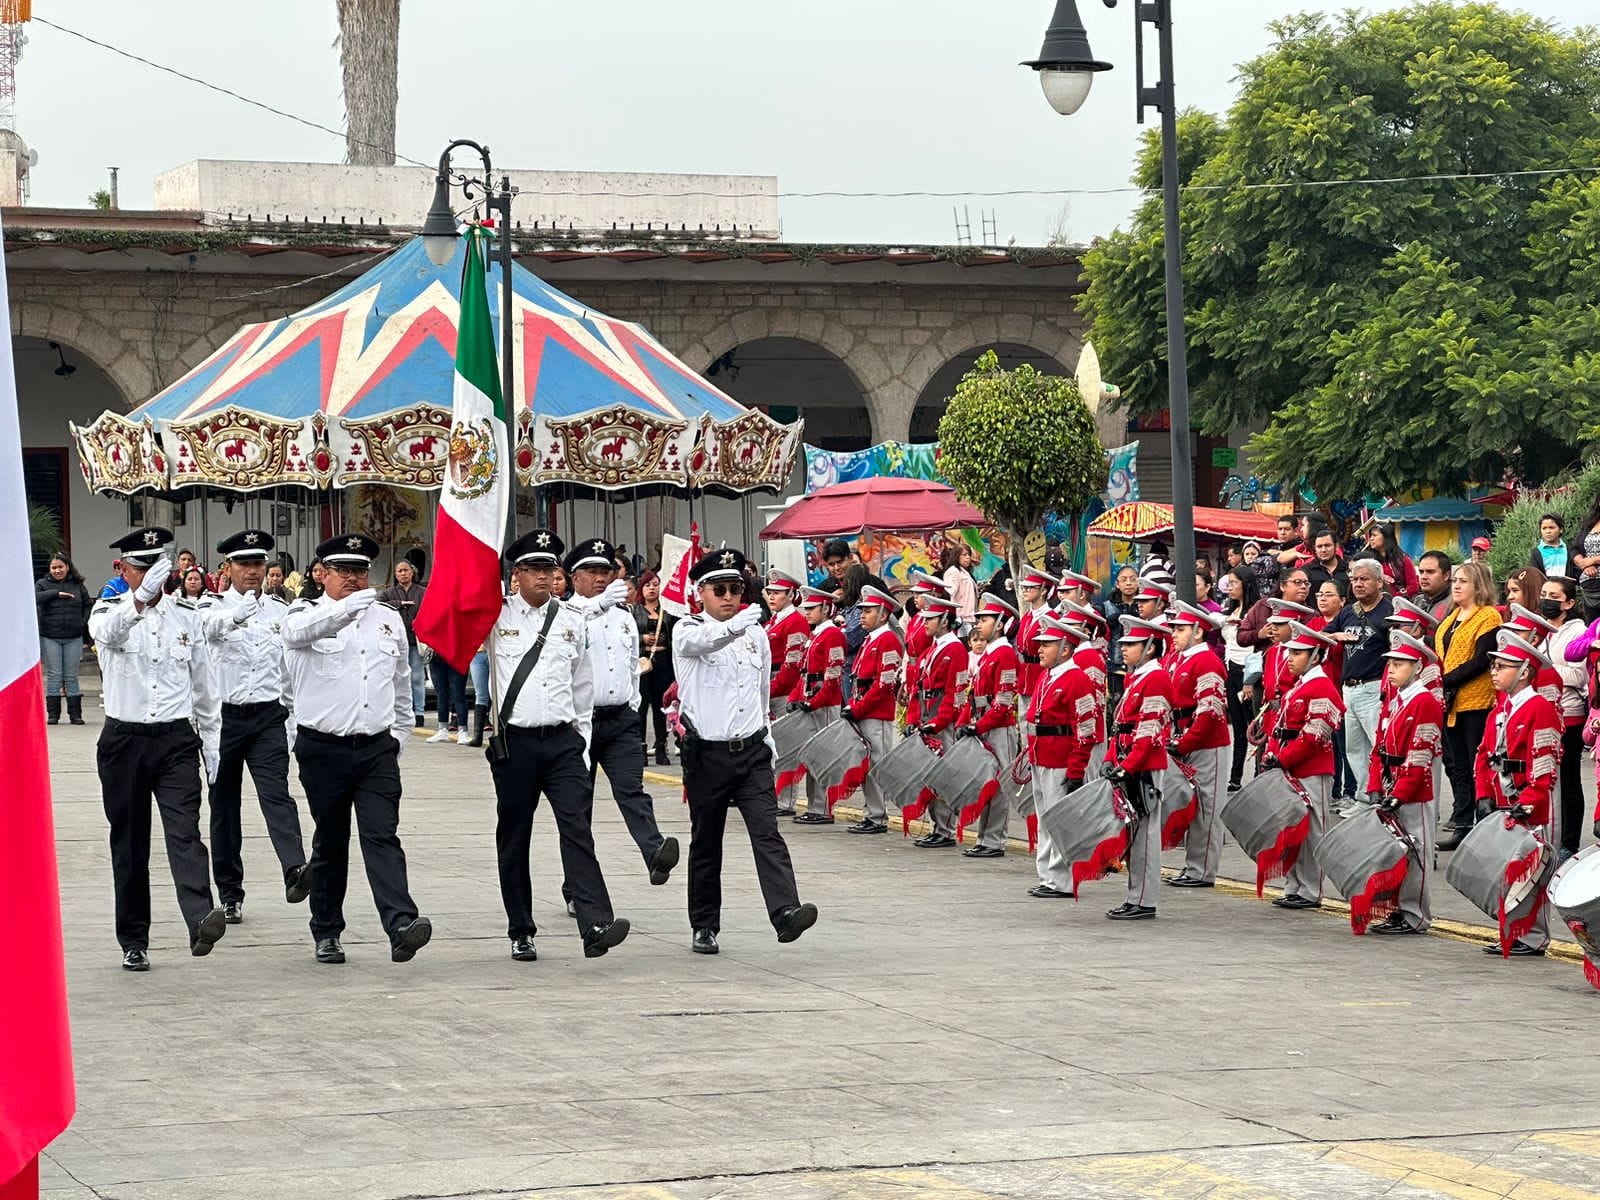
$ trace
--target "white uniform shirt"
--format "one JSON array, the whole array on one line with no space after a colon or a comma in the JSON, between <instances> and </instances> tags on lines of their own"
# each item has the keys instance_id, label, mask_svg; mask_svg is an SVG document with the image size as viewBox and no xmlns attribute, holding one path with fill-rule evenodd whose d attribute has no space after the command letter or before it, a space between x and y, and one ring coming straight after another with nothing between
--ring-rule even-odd
<instances>
[{"instance_id":1,"label":"white uniform shirt","mask_svg":"<svg viewBox=\"0 0 1600 1200\"><path fill-rule=\"evenodd\" d=\"M607 610L600 610L598 596L574 600L571 605L583 614L587 622L589 671L592 683L593 707L604 707L626 705L637 711L641 702L638 671L640 649L638 625L627 605L619 605Z\"/></svg>"},{"instance_id":2,"label":"white uniform shirt","mask_svg":"<svg viewBox=\"0 0 1600 1200\"><path fill-rule=\"evenodd\" d=\"M282 625L285 668L294 724L338 736L369 735L387 731L404 747L413 725L408 640L403 620L394 607L377 601L353 619L344 600L331 600L326 595L314 601L300 600L291 605Z\"/></svg>"},{"instance_id":3,"label":"white uniform shirt","mask_svg":"<svg viewBox=\"0 0 1600 1200\"><path fill-rule=\"evenodd\" d=\"M191 719L206 746L215 747L220 739L220 705L211 653L206 642L201 615L191 603L170 595L138 612L131 592L96 601L87 626L99 650L105 712L109 718L132 723L152 724Z\"/></svg>"},{"instance_id":4,"label":"white uniform shirt","mask_svg":"<svg viewBox=\"0 0 1600 1200\"><path fill-rule=\"evenodd\" d=\"M199 604L219 681L222 702L239 705L271 701L286 702L282 627L290 606L276 597L262 596L260 609L241 626L234 617L245 596L231 587L220 595L204 598Z\"/></svg>"},{"instance_id":5,"label":"white uniform shirt","mask_svg":"<svg viewBox=\"0 0 1600 1200\"><path fill-rule=\"evenodd\" d=\"M514 709L503 718L506 724L529 728L574 724L587 741L592 721L591 681L588 659L587 624L584 613L574 605L552 598L536 609L515 592L505 600L490 639L494 697L504 697L521 660L536 643L552 603L557 609L539 659L515 699Z\"/></svg>"},{"instance_id":6,"label":"white uniform shirt","mask_svg":"<svg viewBox=\"0 0 1600 1200\"><path fill-rule=\"evenodd\" d=\"M673 631L674 668L679 690L679 710L703 740L730 741L750 736L766 725L770 671L770 646L765 630L757 623L740 632L730 631L728 624L702 614L678 622Z\"/></svg>"}]
</instances>

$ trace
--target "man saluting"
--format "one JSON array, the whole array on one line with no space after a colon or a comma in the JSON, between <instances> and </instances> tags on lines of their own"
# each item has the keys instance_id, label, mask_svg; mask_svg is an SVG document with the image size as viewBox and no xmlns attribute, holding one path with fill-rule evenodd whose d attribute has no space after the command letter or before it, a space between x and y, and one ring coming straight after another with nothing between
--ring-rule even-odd
<instances>
[{"instance_id":1,"label":"man saluting","mask_svg":"<svg viewBox=\"0 0 1600 1200\"><path fill-rule=\"evenodd\" d=\"M765 904L780 942L793 942L817 921L817 907L799 902L790 856L777 826L773 751L766 726L771 648L760 626L761 609L753 605L743 609L745 555L734 549L707 554L691 571L704 612L677 624L672 639L681 717L687 734L683 753L684 784L691 817L688 894L693 952L714 955L719 949L723 839L728 808L737 807L746 823Z\"/></svg>"}]
</instances>

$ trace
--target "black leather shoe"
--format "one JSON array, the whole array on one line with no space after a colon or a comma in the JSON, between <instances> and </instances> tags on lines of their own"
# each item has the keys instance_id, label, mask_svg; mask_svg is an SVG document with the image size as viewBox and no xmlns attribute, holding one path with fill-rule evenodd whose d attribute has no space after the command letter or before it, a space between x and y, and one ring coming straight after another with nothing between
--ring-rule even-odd
<instances>
[{"instance_id":1,"label":"black leather shoe","mask_svg":"<svg viewBox=\"0 0 1600 1200\"><path fill-rule=\"evenodd\" d=\"M311 877L311 870L309 862L289 869L285 874L285 897L287 902L293 904L304 902L309 896Z\"/></svg>"},{"instance_id":2,"label":"black leather shoe","mask_svg":"<svg viewBox=\"0 0 1600 1200\"><path fill-rule=\"evenodd\" d=\"M1276 898L1271 902L1273 906L1285 909L1298 910L1316 909L1320 908L1320 901L1297 895L1287 894Z\"/></svg>"},{"instance_id":3,"label":"black leather shoe","mask_svg":"<svg viewBox=\"0 0 1600 1200\"><path fill-rule=\"evenodd\" d=\"M1385 935L1396 935L1421 934L1421 930L1413 926L1397 913L1393 913L1383 921L1369 926L1368 932Z\"/></svg>"},{"instance_id":4,"label":"black leather shoe","mask_svg":"<svg viewBox=\"0 0 1600 1200\"><path fill-rule=\"evenodd\" d=\"M1545 955L1546 947L1534 947L1522 942L1514 942L1510 948L1508 957L1541 957ZM1498 942L1483 946L1483 952L1488 955L1501 956L1502 952Z\"/></svg>"},{"instance_id":5,"label":"black leather shoe","mask_svg":"<svg viewBox=\"0 0 1600 1200\"><path fill-rule=\"evenodd\" d=\"M1215 886L1214 882L1201 879L1197 877L1182 874L1164 880L1168 885L1181 888L1211 888Z\"/></svg>"},{"instance_id":6,"label":"black leather shoe","mask_svg":"<svg viewBox=\"0 0 1600 1200\"><path fill-rule=\"evenodd\" d=\"M195 927L191 935L191 954L196 957L202 957L208 955L215 943L223 937L227 925L223 908L213 908Z\"/></svg>"},{"instance_id":7,"label":"black leather shoe","mask_svg":"<svg viewBox=\"0 0 1600 1200\"><path fill-rule=\"evenodd\" d=\"M345 963L346 957L339 939L334 936L317 940L315 958L318 963L331 965Z\"/></svg>"},{"instance_id":8,"label":"black leather shoe","mask_svg":"<svg viewBox=\"0 0 1600 1200\"><path fill-rule=\"evenodd\" d=\"M222 906L225 923L231 925L242 924L242 900L237 901L225 901Z\"/></svg>"},{"instance_id":9,"label":"black leather shoe","mask_svg":"<svg viewBox=\"0 0 1600 1200\"><path fill-rule=\"evenodd\" d=\"M432 931L430 919L420 916L399 927L393 941L391 951L391 961L398 963L410 961L419 949L426 945L431 938Z\"/></svg>"},{"instance_id":10,"label":"black leather shoe","mask_svg":"<svg viewBox=\"0 0 1600 1200\"><path fill-rule=\"evenodd\" d=\"M1028 895L1035 898L1073 898L1071 892L1057 889L1049 885L1040 883L1028 890Z\"/></svg>"},{"instance_id":11,"label":"black leather shoe","mask_svg":"<svg viewBox=\"0 0 1600 1200\"><path fill-rule=\"evenodd\" d=\"M1108 911L1106 915L1109 919L1121 921L1152 919L1156 917L1156 908L1152 906L1138 906L1126 902L1116 908Z\"/></svg>"},{"instance_id":12,"label":"black leather shoe","mask_svg":"<svg viewBox=\"0 0 1600 1200\"><path fill-rule=\"evenodd\" d=\"M655 751L655 764L661 766L667 766L671 764L667 750L663 747L657 747Z\"/></svg>"},{"instance_id":13,"label":"black leather shoe","mask_svg":"<svg viewBox=\"0 0 1600 1200\"><path fill-rule=\"evenodd\" d=\"M931 833L918 838L913 841L913 845L922 848L947 848L957 844L952 837Z\"/></svg>"},{"instance_id":14,"label":"black leather shoe","mask_svg":"<svg viewBox=\"0 0 1600 1200\"><path fill-rule=\"evenodd\" d=\"M691 948L693 952L697 954L714 955L719 953L719 948L716 932L709 929L695 929L693 933Z\"/></svg>"},{"instance_id":15,"label":"black leather shoe","mask_svg":"<svg viewBox=\"0 0 1600 1200\"><path fill-rule=\"evenodd\" d=\"M612 948L622 943L628 935L631 927L628 918L617 918L606 924L593 926L583 936L583 950L585 958L595 958L603 956Z\"/></svg>"},{"instance_id":16,"label":"black leather shoe","mask_svg":"<svg viewBox=\"0 0 1600 1200\"><path fill-rule=\"evenodd\" d=\"M512 939L512 947L510 955L513 960L521 962L532 962L537 960L537 953L533 935L523 935Z\"/></svg>"},{"instance_id":17,"label":"black leather shoe","mask_svg":"<svg viewBox=\"0 0 1600 1200\"><path fill-rule=\"evenodd\" d=\"M649 882L653 885L661 885L667 882L673 869L680 860L680 847L676 838L666 837L652 858L649 868Z\"/></svg>"},{"instance_id":18,"label":"black leather shoe","mask_svg":"<svg viewBox=\"0 0 1600 1200\"><path fill-rule=\"evenodd\" d=\"M889 830L887 824L883 824L864 819L857 823L849 825L846 830L848 833L865 835L885 833Z\"/></svg>"},{"instance_id":19,"label":"black leather shoe","mask_svg":"<svg viewBox=\"0 0 1600 1200\"><path fill-rule=\"evenodd\" d=\"M774 923L777 934L777 940L781 943L789 943L796 940L818 920L818 910L814 904L804 903L783 909Z\"/></svg>"},{"instance_id":20,"label":"black leather shoe","mask_svg":"<svg viewBox=\"0 0 1600 1200\"><path fill-rule=\"evenodd\" d=\"M794 823L809 825L830 825L835 823L835 818L820 811L814 812L809 810L794 816Z\"/></svg>"},{"instance_id":21,"label":"black leather shoe","mask_svg":"<svg viewBox=\"0 0 1600 1200\"><path fill-rule=\"evenodd\" d=\"M1464 832L1457 830L1452 830L1436 841L1436 851L1451 851L1459 847L1465 836Z\"/></svg>"},{"instance_id":22,"label":"black leather shoe","mask_svg":"<svg viewBox=\"0 0 1600 1200\"><path fill-rule=\"evenodd\" d=\"M142 948L132 948L124 951L122 961L122 968L127 971L138 972L148 971L150 967L149 959L146 951Z\"/></svg>"},{"instance_id":23,"label":"black leather shoe","mask_svg":"<svg viewBox=\"0 0 1600 1200\"><path fill-rule=\"evenodd\" d=\"M978 844L963 850L962 855L969 858L978 859L996 859L1005 857L1004 850L993 847L985 847Z\"/></svg>"}]
</instances>

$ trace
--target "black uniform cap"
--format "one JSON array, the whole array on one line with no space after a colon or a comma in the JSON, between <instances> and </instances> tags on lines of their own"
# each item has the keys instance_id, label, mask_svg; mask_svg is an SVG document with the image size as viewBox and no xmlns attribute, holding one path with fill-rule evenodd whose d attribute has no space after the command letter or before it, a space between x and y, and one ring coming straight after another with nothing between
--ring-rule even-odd
<instances>
[{"instance_id":1,"label":"black uniform cap","mask_svg":"<svg viewBox=\"0 0 1600 1200\"><path fill-rule=\"evenodd\" d=\"M318 544L316 551L317 558L327 566L347 565L369 566L382 550L378 542L365 534L353 533L330 538Z\"/></svg>"},{"instance_id":2,"label":"black uniform cap","mask_svg":"<svg viewBox=\"0 0 1600 1200\"><path fill-rule=\"evenodd\" d=\"M111 543L109 548L120 551L122 560L138 566L150 566L163 556L167 547L176 539L171 530L163 527L149 527L132 531Z\"/></svg>"},{"instance_id":3,"label":"black uniform cap","mask_svg":"<svg viewBox=\"0 0 1600 1200\"><path fill-rule=\"evenodd\" d=\"M552 530L542 528L529 531L511 543L503 556L514 566L556 566L564 550L564 544L558 535Z\"/></svg>"},{"instance_id":4,"label":"black uniform cap","mask_svg":"<svg viewBox=\"0 0 1600 1200\"><path fill-rule=\"evenodd\" d=\"M737 549L721 549L707 552L690 571L690 578L696 585L725 579L743 579L746 562L745 555Z\"/></svg>"},{"instance_id":5,"label":"black uniform cap","mask_svg":"<svg viewBox=\"0 0 1600 1200\"><path fill-rule=\"evenodd\" d=\"M608 541L602 538L596 538L577 543L564 559L563 566L569 574L581 567L602 567L608 569L615 569L617 564L617 553L615 547Z\"/></svg>"},{"instance_id":6,"label":"black uniform cap","mask_svg":"<svg viewBox=\"0 0 1600 1200\"><path fill-rule=\"evenodd\" d=\"M233 562L254 559L265 559L275 547L275 539L265 531L253 529L247 529L219 540L216 546L217 552Z\"/></svg>"}]
</instances>

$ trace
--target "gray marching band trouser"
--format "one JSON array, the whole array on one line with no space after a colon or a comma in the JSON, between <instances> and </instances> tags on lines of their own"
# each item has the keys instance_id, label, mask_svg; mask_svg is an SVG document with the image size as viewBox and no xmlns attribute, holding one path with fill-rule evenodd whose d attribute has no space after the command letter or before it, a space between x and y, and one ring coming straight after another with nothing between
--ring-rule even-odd
<instances>
[{"instance_id":1,"label":"gray marching band trouser","mask_svg":"<svg viewBox=\"0 0 1600 1200\"><path fill-rule=\"evenodd\" d=\"M861 719L856 722L856 729L869 746L869 762L875 763L888 753L895 743L895 722L876 719ZM886 825L888 821L887 808L887 798L878 784L870 767L862 786L863 810L863 820L870 823Z\"/></svg>"},{"instance_id":2,"label":"gray marching band trouser","mask_svg":"<svg viewBox=\"0 0 1600 1200\"><path fill-rule=\"evenodd\" d=\"M801 784L795 783L776 792L777 811L781 814L793 814L796 810L796 805L801 788ZM788 700L786 696L769 697L769 725L787 713Z\"/></svg>"},{"instance_id":3,"label":"gray marching band trouser","mask_svg":"<svg viewBox=\"0 0 1600 1200\"><path fill-rule=\"evenodd\" d=\"M1532 927L1527 935L1516 939L1518 943L1538 949L1546 948L1550 944L1549 921L1550 904L1547 893L1548 880ZM1551 817L1544 825L1535 827L1545 839L1552 855L1559 851L1560 842L1559 817L1559 798L1552 787L1552 793L1548 801Z\"/></svg>"},{"instance_id":4,"label":"gray marching band trouser","mask_svg":"<svg viewBox=\"0 0 1600 1200\"><path fill-rule=\"evenodd\" d=\"M1185 762L1195 771L1195 785L1198 797L1198 811L1186 837L1186 856L1183 874L1209 882L1214 882L1222 853L1225 829L1219 815L1220 799L1224 785L1224 773L1229 763L1230 747L1224 747L1194 750L1185 756Z\"/></svg>"},{"instance_id":5,"label":"gray marching band trouser","mask_svg":"<svg viewBox=\"0 0 1600 1200\"><path fill-rule=\"evenodd\" d=\"M1129 774L1129 787L1140 787L1147 815L1137 819L1132 828L1127 864L1129 878L1127 902L1144 908L1155 908L1161 877L1161 799L1158 782L1159 776L1139 772Z\"/></svg>"},{"instance_id":6,"label":"gray marching band trouser","mask_svg":"<svg viewBox=\"0 0 1600 1200\"><path fill-rule=\"evenodd\" d=\"M1332 775L1317 775L1296 780L1310 800L1310 832L1306 843L1301 847L1294 867L1286 877L1283 890L1285 895L1295 895L1320 902L1323 896L1324 877L1315 860L1315 853L1326 830L1332 779Z\"/></svg>"},{"instance_id":7,"label":"gray marching band trouser","mask_svg":"<svg viewBox=\"0 0 1600 1200\"><path fill-rule=\"evenodd\" d=\"M955 821L958 814L953 806L935 792L933 798L930 802L927 816L933 826L933 834L940 836L955 839ZM947 727L929 735L946 751L953 746L955 739L954 727Z\"/></svg>"},{"instance_id":8,"label":"gray marching band trouser","mask_svg":"<svg viewBox=\"0 0 1600 1200\"><path fill-rule=\"evenodd\" d=\"M1035 855L1039 883L1061 892L1071 892L1072 888L1070 866L1052 842L1042 822L1039 822ZM1065 796L1068 791L1067 769L1034 766L1032 772L1036 812Z\"/></svg>"},{"instance_id":9,"label":"gray marching band trouser","mask_svg":"<svg viewBox=\"0 0 1600 1200\"><path fill-rule=\"evenodd\" d=\"M808 813L828 815L828 806L825 787L808 773L804 782ZM815 731L819 732L840 719L842 711L841 706L827 706L812 711Z\"/></svg>"},{"instance_id":10,"label":"gray marching band trouser","mask_svg":"<svg viewBox=\"0 0 1600 1200\"><path fill-rule=\"evenodd\" d=\"M1433 799L1428 807L1432 817L1433 824L1436 828L1440 821L1442 798L1445 794L1445 789L1448 782L1446 776L1442 752L1435 756L1431 767Z\"/></svg>"},{"instance_id":11,"label":"gray marching band trouser","mask_svg":"<svg viewBox=\"0 0 1600 1200\"><path fill-rule=\"evenodd\" d=\"M978 846L1004 851L1006 847L1010 808L1009 800L1002 789L990 800L981 813L976 832ZM1001 771L1008 769L1018 753L1018 731L1016 726L1005 726L990 731L980 736L983 741L995 755Z\"/></svg>"},{"instance_id":12,"label":"gray marching band trouser","mask_svg":"<svg viewBox=\"0 0 1600 1200\"><path fill-rule=\"evenodd\" d=\"M1435 802L1402 804L1394 812L1401 829L1415 842L1421 862L1421 870L1414 860L1409 865L1397 899L1400 915L1411 928L1424 931L1431 925L1431 879L1436 827Z\"/></svg>"}]
</instances>

